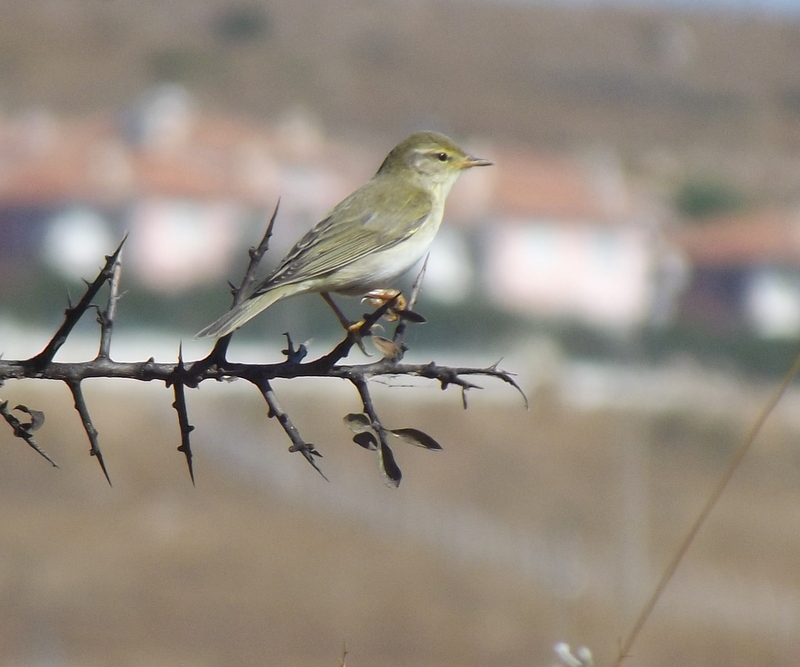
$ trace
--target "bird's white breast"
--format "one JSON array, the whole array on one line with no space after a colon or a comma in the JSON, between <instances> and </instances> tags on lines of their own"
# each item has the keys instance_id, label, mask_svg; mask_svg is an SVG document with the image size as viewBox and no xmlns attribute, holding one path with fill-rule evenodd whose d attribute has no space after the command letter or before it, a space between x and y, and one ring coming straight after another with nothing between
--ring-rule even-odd
<instances>
[{"instance_id":1,"label":"bird's white breast","mask_svg":"<svg viewBox=\"0 0 800 667\"><path fill-rule=\"evenodd\" d=\"M330 291L346 293L360 293L382 287L390 287L391 283L407 271L426 254L440 226L443 216L443 198L435 203L428 220L409 237L391 247L367 255L339 269L334 276L330 276L328 280L334 279L337 286L330 289Z\"/></svg>"}]
</instances>

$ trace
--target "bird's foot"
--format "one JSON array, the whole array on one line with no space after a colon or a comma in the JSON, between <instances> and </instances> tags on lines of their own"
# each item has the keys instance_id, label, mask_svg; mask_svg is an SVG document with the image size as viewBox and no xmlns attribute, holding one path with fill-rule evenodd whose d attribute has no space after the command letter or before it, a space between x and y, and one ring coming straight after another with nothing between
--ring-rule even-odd
<instances>
[{"instance_id":1,"label":"bird's foot","mask_svg":"<svg viewBox=\"0 0 800 667\"><path fill-rule=\"evenodd\" d=\"M388 302L394 302L389 308L383 318L391 322L401 319L405 319L413 322L422 323L426 321L424 317L413 311L408 309L408 301L400 291L395 289L388 288L386 289L376 289L367 293L361 301L365 301L374 307L379 307Z\"/></svg>"},{"instance_id":2,"label":"bird's foot","mask_svg":"<svg viewBox=\"0 0 800 667\"><path fill-rule=\"evenodd\" d=\"M407 301L400 290L389 288L372 290L363 297L362 302L366 302L375 307L379 307L385 303L393 301L395 303L391 306L390 311L403 310L407 307Z\"/></svg>"},{"instance_id":3,"label":"bird's foot","mask_svg":"<svg viewBox=\"0 0 800 667\"><path fill-rule=\"evenodd\" d=\"M354 341L361 351L367 356L371 356L364 345L363 338L360 330L364 323L364 319L354 323L350 321L339 308L328 293L323 292L321 295L331 308L337 317L340 323L347 333Z\"/></svg>"},{"instance_id":4,"label":"bird's foot","mask_svg":"<svg viewBox=\"0 0 800 667\"><path fill-rule=\"evenodd\" d=\"M353 323L347 323L345 327L348 333L348 336L352 337L352 338L361 351L366 356L372 356L367 350L364 344L363 336L360 330L364 324L364 319Z\"/></svg>"}]
</instances>

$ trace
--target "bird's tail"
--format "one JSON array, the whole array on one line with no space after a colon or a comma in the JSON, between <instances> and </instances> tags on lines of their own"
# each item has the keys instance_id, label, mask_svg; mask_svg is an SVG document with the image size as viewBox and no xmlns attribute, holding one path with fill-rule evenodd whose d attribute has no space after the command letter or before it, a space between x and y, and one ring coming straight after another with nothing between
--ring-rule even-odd
<instances>
[{"instance_id":1,"label":"bird's tail","mask_svg":"<svg viewBox=\"0 0 800 667\"><path fill-rule=\"evenodd\" d=\"M205 337L220 338L232 332L280 299L287 295L287 291L278 288L266 292L260 295L249 298L230 310L221 317L195 334L196 339Z\"/></svg>"}]
</instances>

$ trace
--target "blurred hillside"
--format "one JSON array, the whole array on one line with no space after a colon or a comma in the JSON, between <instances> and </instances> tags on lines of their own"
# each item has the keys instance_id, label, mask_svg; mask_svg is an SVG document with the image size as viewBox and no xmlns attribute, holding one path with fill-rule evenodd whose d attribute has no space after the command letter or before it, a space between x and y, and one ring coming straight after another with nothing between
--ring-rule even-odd
<instances>
[{"instance_id":1,"label":"blurred hillside","mask_svg":"<svg viewBox=\"0 0 800 667\"><path fill-rule=\"evenodd\" d=\"M138 1L2 0L0 99L7 109L42 105L73 114L120 106L156 82L184 82L208 106L272 119L298 104L311 109L335 132L398 136L423 124L461 135L474 134L557 149L596 144L613 146L629 164L658 173L678 168L711 169L772 196L794 195L800 183L800 69L791 65L800 59L800 23L754 15L585 6L564 8L509 3L418 0L413 2L285 0L263 3L223 0Z\"/></svg>"},{"instance_id":2,"label":"blurred hillside","mask_svg":"<svg viewBox=\"0 0 800 667\"><path fill-rule=\"evenodd\" d=\"M48 418L38 438L63 468L53 470L20 442L6 441L0 475L0 661L7 667L125 665L129 667L335 665L345 641L349 666L548 667L556 640L591 646L599 666L611 664L617 645L721 470L767 390L730 378L689 408L664 412L582 404L572 382L558 382L535 391L529 413L510 388L490 386L472 395L470 410L463 412L457 391L374 387L377 408L390 426L415 426L433 434L446 447L442 453L395 447L406 478L396 492L384 488L371 453L353 445L340 417L358 406L356 397L343 384L320 381L276 384L276 390L303 434L321 448L328 484L297 455L288 454L286 440L255 393L239 383L207 386L188 394L196 457L197 489L188 480L167 389L130 382L88 382L85 388L115 488L109 489L88 449L65 388L39 383L16 383L4 390L4 398L46 409ZM793 395L778 413L710 519L654 613L629 662L650 667L793 665L800 648L798 512L797 395Z\"/></svg>"}]
</instances>

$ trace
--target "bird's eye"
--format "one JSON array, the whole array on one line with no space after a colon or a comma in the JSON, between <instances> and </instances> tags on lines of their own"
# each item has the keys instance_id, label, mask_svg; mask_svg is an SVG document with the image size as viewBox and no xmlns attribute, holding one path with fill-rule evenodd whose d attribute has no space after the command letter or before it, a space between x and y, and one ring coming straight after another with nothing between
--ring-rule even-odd
<instances>
[{"instance_id":1,"label":"bird's eye","mask_svg":"<svg viewBox=\"0 0 800 667\"><path fill-rule=\"evenodd\" d=\"M441 162L446 162L448 161L448 157L447 153L443 152L435 153L435 157Z\"/></svg>"}]
</instances>

